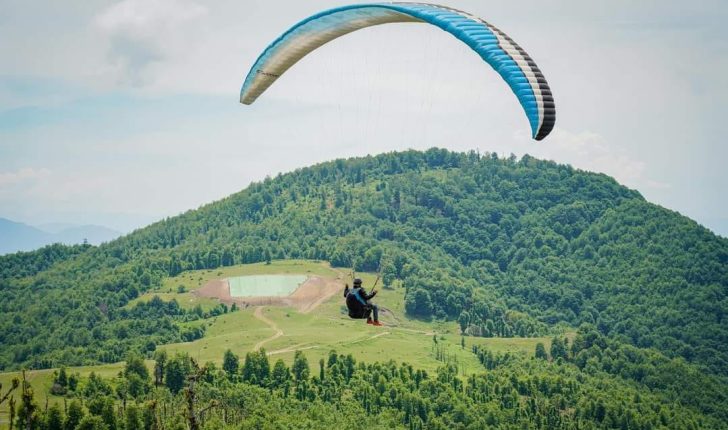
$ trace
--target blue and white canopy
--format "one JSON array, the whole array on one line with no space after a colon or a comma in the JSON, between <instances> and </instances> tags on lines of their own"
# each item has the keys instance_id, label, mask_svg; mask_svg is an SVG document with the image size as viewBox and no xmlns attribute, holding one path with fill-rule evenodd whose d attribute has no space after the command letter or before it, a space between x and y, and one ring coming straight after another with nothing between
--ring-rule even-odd
<instances>
[{"instance_id":1,"label":"blue and white canopy","mask_svg":"<svg viewBox=\"0 0 728 430\"><path fill-rule=\"evenodd\" d=\"M509 85L521 104L529 121L534 139L541 140L551 132L555 123L555 106L552 94L544 76L529 55L507 35L482 19L464 12L447 7L432 4L395 2L352 5L323 11L300 22L291 28L267 47L257 60L246 77L240 96L241 103L250 105L282 74L307 54L334 39L357 30L381 24L408 22L432 24L448 32L472 48L482 59L493 67Z\"/></svg>"}]
</instances>

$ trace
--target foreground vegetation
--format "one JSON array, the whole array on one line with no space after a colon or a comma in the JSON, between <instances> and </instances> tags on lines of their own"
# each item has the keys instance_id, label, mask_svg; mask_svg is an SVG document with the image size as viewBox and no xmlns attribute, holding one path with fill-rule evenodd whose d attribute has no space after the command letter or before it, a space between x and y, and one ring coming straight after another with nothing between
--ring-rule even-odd
<instances>
[{"instance_id":1,"label":"foreground vegetation","mask_svg":"<svg viewBox=\"0 0 728 430\"><path fill-rule=\"evenodd\" d=\"M596 332L582 331L576 338L571 349L563 339L555 338L548 353L541 343L532 356L494 353L486 348L474 346L472 352L484 367L467 377L461 377L455 364L445 364L432 373L417 369L408 363L360 363L352 356L330 351L326 357L312 363L299 350L289 367L280 358L272 364L264 350L248 353L242 360L229 350L224 354L222 366L207 362L203 367L184 353L170 357L164 352L157 353L151 373L140 357L131 355L117 377L108 379L92 374L80 381L64 369L54 374L53 390L66 395L70 401L41 408L35 400L29 384L21 383L22 400L10 421L20 429L129 429L187 429L334 428L472 429L489 428L597 429L604 428L643 429L667 428L672 429L727 428L725 421L711 415L705 416L696 408L672 397L673 392L647 389L594 366L579 366L580 354L603 341Z\"/></svg>"}]
</instances>

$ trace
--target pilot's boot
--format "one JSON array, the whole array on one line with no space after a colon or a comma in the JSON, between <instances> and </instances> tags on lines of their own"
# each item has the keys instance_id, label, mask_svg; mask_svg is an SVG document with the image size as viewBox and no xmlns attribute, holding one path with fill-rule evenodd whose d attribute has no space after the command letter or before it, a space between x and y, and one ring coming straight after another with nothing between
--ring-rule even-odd
<instances>
[{"instance_id":1,"label":"pilot's boot","mask_svg":"<svg viewBox=\"0 0 728 430\"><path fill-rule=\"evenodd\" d=\"M367 324L374 324L373 320L371 319L373 318L367 318Z\"/></svg>"}]
</instances>

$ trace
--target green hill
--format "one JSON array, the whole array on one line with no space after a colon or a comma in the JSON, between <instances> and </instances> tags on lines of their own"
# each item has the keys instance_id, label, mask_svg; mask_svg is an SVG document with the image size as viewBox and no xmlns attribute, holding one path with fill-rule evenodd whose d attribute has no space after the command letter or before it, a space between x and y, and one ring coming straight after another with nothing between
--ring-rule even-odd
<instances>
[{"instance_id":1,"label":"green hill","mask_svg":"<svg viewBox=\"0 0 728 430\"><path fill-rule=\"evenodd\" d=\"M400 295L401 318L421 328L445 324L453 334L453 347L459 342L458 329L464 329L469 346L483 344L492 354L467 350L471 371L481 364L514 375L513 389L525 396L553 401L555 392L547 390L538 396L517 384L518 374L526 378L574 378L587 391L604 383L634 406L635 397L650 397L652 403L686 408L679 428L723 425L727 422L728 326L723 318L728 308L728 242L683 216L646 202L640 195L607 177L528 157L521 159L431 149L336 161L269 178L223 200L152 225L100 247L57 247L0 257L0 368L6 370L122 362L130 352L147 356L181 342L203 342L216 336L212 318L234 318L212 302L196 310L168 296L160 300L138 299L162 288L175 276L259 262L297 259L327 261L333 266L383 274L383 283ZM544 366L524 357L503 363L493 356L498 339L543 339L579 329L562 358ZM378 356L352 351L368 362L402 358L391 351L413 337L403 334ZM575 408L585 393L574 389L565 395L564 410ZM605 424L597 403L579 406L591 413L585 420ZM632 413L647 414L623 405L615 422ZM312 350L311 356L322 357L328 352ZM437 363L423 365L432 372ZM292 350L285 363L293 364ZM655 424L662 419L657 407Z\"/></svg>"}]
</instances>

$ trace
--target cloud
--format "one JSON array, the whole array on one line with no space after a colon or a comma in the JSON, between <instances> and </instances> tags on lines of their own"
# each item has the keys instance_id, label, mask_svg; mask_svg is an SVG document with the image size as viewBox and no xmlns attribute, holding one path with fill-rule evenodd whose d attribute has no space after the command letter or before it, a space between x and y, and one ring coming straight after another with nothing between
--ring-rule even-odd
<instances>
[{"instance_id":1,"label":"cloud","mask_svg":"<svg viewBox=\"0 0 728 430\"><path fill-rule=\"evenodd\" d=\"M0 172L0 187L6 187L20 184L33 182L47 178L51 173L51 171L45 168L33 169L35 168L22 168L13 172Z\"/></svg>"},{"instance_id":2,"label":"cloud","mask_svg":"<svg viewBox=\"0 0 728 430\"><path fill-rule=\"evenodd\" d=\"M188 0L123 0L100 13L95 20L96 27L109 39L109 56L112 60L121 81L130 83L135 86L142 86L150 79L148 75L150 66L173 56L183 50L189 33L186 29L190 22L208 13L206 8Z\"/></svg>"},{"instance_id":3,"label":"cloud","mask_svg":"<svg viewBox=\"0 0 728 430\"><path fill-rule=\"evenodd\" d=\"M629 153L619 146L610 144L599 134L591 131L573 132L556 127L545 143L539 144L538 149L529 152L538 157L556 160L562 163L566 163L583 170L605 173L615 178L621 183L631 187L643 188L643 187L664 189L670 188L670 184L647 177L647 165L644 161L633 158ZM531 137L519 130L514 138L523 142Z\"/></svg>"}]
</instances>

